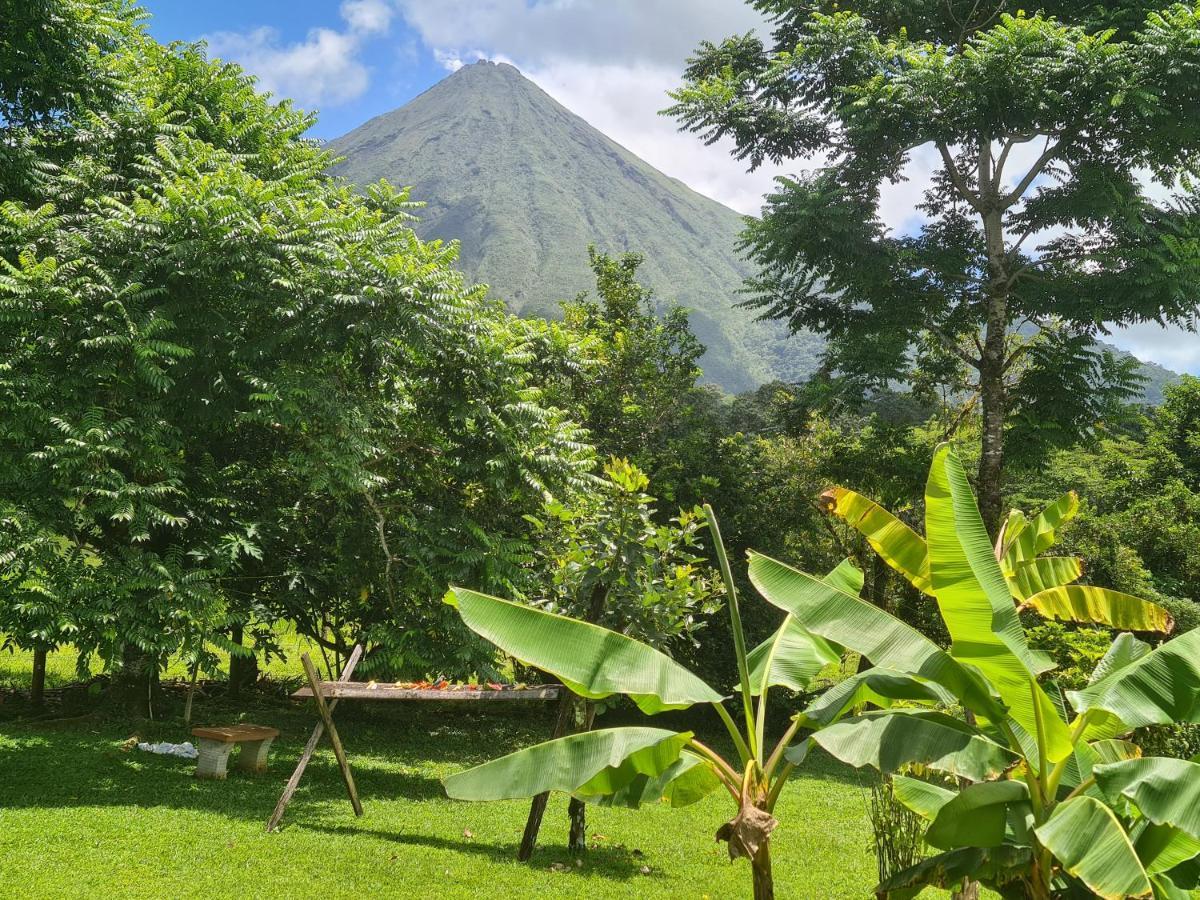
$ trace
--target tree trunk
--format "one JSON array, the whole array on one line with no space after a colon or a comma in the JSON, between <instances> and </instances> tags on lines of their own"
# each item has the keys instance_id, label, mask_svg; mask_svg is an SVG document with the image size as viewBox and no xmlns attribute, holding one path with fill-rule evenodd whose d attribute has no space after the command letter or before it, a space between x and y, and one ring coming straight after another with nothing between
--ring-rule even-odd
<instances>
[{"instance_id":1,"label":"tree trunk","mask_svg":"<svg viewBox=\"0 0 1200 900\"><path fill-rule=\"evenodd\" d=\"M193 664L183 715L183 723L190 726L192 713L194 696L196 691L200 666L199 659Z\"/></svg>"},{"instance_id":2,"label":"tree trunk","mask_svg":"<svg viewBox=\"0 0 1200 900\"><path fill-rule=\"evenodd\" d=\"M758 853L751 859L753 884L753 900L774 900L774 893L769 841L764 841Z\"/></svg>"},{"instance_id":3,"label":"tree trunk","mask_svg":"<svg viewBox=\"0 0 1200 900\"><path fill-rule=\"evenodd\" d=\"M231 699L236 699L240 697L242 688L252 686L257 681L258 669L256 656L249 656L231 655L229 667L229 679L228 694ZM238 624L231 627L231 641L238 646L242 646L244 642L244 630L242 625Z\"/></svg>"},{"instance_id":4,"label":"tree trunk","mask_svg":"<svg viewBox=\"0 0 1200 900\"><path fill-rule=\"evenodd\" d=\"M990 536L995 539L1003 513L1004 428L1008 410L1005 384L1008 320L1007 300L1010 289L1007 270L1002 210L997 207L983 213L983 227L988 260L988 281L985 289L986 317L982 351L979 362L979 382L982 413L982 450L979 464L977 489L981 516ZM991 185L990 155L981 151L981 185Z\"/></svg>"},{"instance_id":5,"label":"tree trunk","mask_svg":"<svg viewBox=\"0 0 1200 900\"><path fill-rule=\"evenodd\" d=\"M46 668L48 651L43 647L38 647L33 652L31 685L30 692L30 703L33 710L40 711L44 705L44 699Z\"/></svg>"},{"instance_id":6,"label":"tree trunk","mask_svg":"<svg viewBox=\"0 0 1200 900\"><path fill-rule=\"evenodd\" d=\"M517 857L519 861L527 861L531 857L535 847L541 824L549 797L549 792L544 792L533 798ZM557 719L550 739L555 739L565 736L573 730L575 721L575 695L562 686L560 696Z\"/></svg>"},{"instance_id":7,"label":"tree trunk","mask_svg":"<svg viewBox=\"0 0 1200 900\"><path fill-rule=\"evenodd\" d=\"M568 813L570 825L569 830L568 847L571 852L586 852L586 803L572 796L568 808ZM588 701L585 705L584 721L578 731L583 732L590 731L593 727L595 715L595 703Z\"/></svg>"},{"instance_id":8,"label":"tree trunk","mask_svg":"<svg viewBox=\"0 0 1200 900\"><path fill-rule=\"evenodd\" d=\"M153 718L154 706L160 692L158 665L154 657L132 644L126 644L122 650L122 664L112 683L112 696L119 704L123 705L130 714L146 718Z\"/></svg>"}]
</instances>

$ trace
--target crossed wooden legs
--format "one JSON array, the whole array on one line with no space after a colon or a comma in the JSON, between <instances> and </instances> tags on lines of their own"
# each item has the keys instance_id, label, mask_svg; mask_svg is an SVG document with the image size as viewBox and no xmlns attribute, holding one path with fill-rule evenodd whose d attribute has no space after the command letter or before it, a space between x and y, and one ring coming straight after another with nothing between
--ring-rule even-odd
<instances>
[{"instance_id":1,"label":"crossed wooden legs","mask_svg":"<svg viewBox=\"0 0 1200 900\"><path fill-rule=\"evenodd\" d=\"M305 770L324 732L328 732L340 770L356 815L361 816L363 811L345 753L332 719L332 713L339 701L335 698L327 702L321 691L319 678L309 655L305 652L301 657L320 719L313 731L295 769L278 801L274 811L266 826L266 831L271 832L278 827L286 809L299 785ZM362 645L356 645L339 677L340 682L349 682L363 652Z\"/></svg>"}]
</instances>

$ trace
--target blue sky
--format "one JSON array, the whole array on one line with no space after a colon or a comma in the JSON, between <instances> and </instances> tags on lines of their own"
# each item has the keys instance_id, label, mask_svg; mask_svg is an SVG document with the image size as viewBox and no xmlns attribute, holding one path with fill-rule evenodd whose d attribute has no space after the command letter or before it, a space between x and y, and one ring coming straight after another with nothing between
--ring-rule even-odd
<instances>
[{"instance_id":1,"label":"blue sky","mask_svg":"<svg viewBox=\"0 0 1200 900\"><path fill-rule=\"evenodd\" d=\"M301 48L310 42L313 29L325 29L338 35L349 31L337 3L326 0L225 0L142 0L142 5L153 15L148 27L158 41L211 39L216 49L224 49L231 43L225 35L251 35L263 28L272 30L268 45L284 53L290 48ZM313 96L317 102L305 106L320 106L320 118L312 133L320 138L335 138L372 117L400 106L448 74L446 68L401 17L392 15L386 32L367 33L353 42L353 61L365 69L369 80L363 92L343 100L337 93ZM323 62L336 69L336 61L326 58ZM316 50L314 66L322 62ZM296 85L300 79L294 78L289 84Z\"/></svg>"},{"instance_id":2,"label":"blue sky","mask_svg":"<svg viewBox=\"0 0 1200 900\"><path fill-rule=\"evenodd\" d=\"M509 61L561 103L653 165L697 190L744 213L756 214L776 175L795 173L797 163L747 172L723 144L707 146L657 113L669 102L665 92L677 86L687 57L699 43L763 27L763 20L742 0L140 0L152 15L148 29L160 41L207 39L211 55L238 62L259 78L262 87L320 113L313 136L335 138L374 116L402 105L460 66L482 58ZM1193 334L1146 324L1113 335L1116 344L1178 371L1200 372L1200 338ZM881 202L881 218L898 231L910 230L920 221L915 206L938 162L936 152L919 148L912 156L906 181L885 190Z\"/></svg>"}]
</instances>

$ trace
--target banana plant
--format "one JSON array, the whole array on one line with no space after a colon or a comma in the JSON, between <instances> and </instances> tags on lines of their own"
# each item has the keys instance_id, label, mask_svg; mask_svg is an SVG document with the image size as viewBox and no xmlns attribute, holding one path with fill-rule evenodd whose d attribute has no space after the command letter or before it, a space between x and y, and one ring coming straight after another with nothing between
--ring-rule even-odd
<instances>
[{"instance_id":1,"label":"banana plant","mask_svg":"<svg viewBox=\"0 0 1200 900\"><path fill-rule=\"evenodd\" d=\"M757 590L807 633L868 658L873 667L836 685L802 711L792 724L814 730L784 755L795 764L815 745L848 764L895 776L896 798L929 821L924 841L940 852L877 887L893 898L912 897L928 886L955 887L968 878L992 887L1005 897L1045 898L1071 896L1183 898L1200 883L1200 762L1144 757L1124 736L1142 725L1200 721L1200 630L1166 641L1154 649L1127 632L1116 638L1083 690L1063 694L1046 674L1048 662L1030 649L1018 612L1011 574L1053 543L1047 536L1073 499L1025 524L996 550L989 539L959 457L947 444L937 450L926 486L925 539L871 507L857 521L888 560L934 600L953 642L946 652L901 621L849 591L752 552L748 571ZM1167 624L1166 612L1146 600L1096 591L1085 602L1063 599L1072 620L1107 624L1126 622ZM895 774L915 769L945 776L942 782Z\"/></svg>"},{"instance_id":2,"label":"banana plant","mask_svg":"<svg viewBox=\"0 0 1200 900\"><path fill-rule=\"evenodd\" d=\"M1162 607L1150 605L1133 596L1098 586L1075 584L1085 574L1081 558L1042 555L1054 545L1063 526L1075 516L1079 507L1078 495L1071 490L1030 519L1022 511L1013 510L1002 525L994 551L1009 592L1020 609L1031 609L1048 618L1079 623L1097 623L1127 631L1168 632L1174 627L1170 614ZM824 509L861 533L879 556L925 595L934 596L930 575L928 542L900 519L864 495L843 487L834 487L820 496Z\"/></svg>"},{"instance_id":3,"label":"banana plant","mask_svg":"<svg viewBox=\"0 0 1200 900\"><path fill-rule=\"evenodd\" d=\"M663 653L627 636L595 625L453 586L446 597L468 627L520 661L557 677L567 689L591 701L624 694L647 714L711 704L727 730L736 755L727 759L691 732L639 726L601 729L564 737L524 749L444 779L447 796L465 801L528 798L553 789L587 801L633 808L662 799L676 808L694 803L714 791L726 791L736 813L716 831L717 839L727 843L730 859L747 858L751 865L754 900L769 900L774 897L769 837L778 824L774 812L782 789L796 765L786 755L797 729L793 728L773 745L768 745L766 731L768 694L772 687L805 688L826 665L840 661L843 648L810 632L791 614L771 637L751 650L747 649L736 588L713 511L704 508L724 582L737 662L736 715L725 709L725 696ZM818 583L833 596L856 596L864 585L861 573L847 560ZM914 691L936 699L950 698L940 687L913 683L874 686L882 693ZM962 680L970 677L964 668L956 667Z\"/></svg>"}]
</instances>

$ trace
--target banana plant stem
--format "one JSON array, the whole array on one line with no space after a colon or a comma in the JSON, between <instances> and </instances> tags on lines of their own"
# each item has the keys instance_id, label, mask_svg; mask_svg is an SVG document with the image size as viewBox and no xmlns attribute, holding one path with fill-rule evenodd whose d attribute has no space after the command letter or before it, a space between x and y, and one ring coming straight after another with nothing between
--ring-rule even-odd
<instances>
[{"instance_id":1,"label":"banana plant stem","mask_svg":"<svg viewBox=\"0 0 1200 900\"><path fill-rule=\"evenodd\" d=\"M764 775L769 778L785 752L788 746L800 727L800 722L794 719L792 723L780 739L767 761L764 767Z\"/></svg>"},{"instance_id":2,"label":"banana plant stem","mask_svg":"<svg viewBox=\"0 0 1200 900\"><path fill-rule=\"evenodd\" d=\"M715 702L713 705L724 724L736 748L743 766L752 758L750 750L729 713L720 702Z\"/></svg>"},{"instance_id":3,"label":"banana plant stem","mask_svg":"<svg viewBox=\"0 0 1200 900\"><path fill-rule=\"evenodd\" d=\"M734 799L740 803L742 778L722 757L710 748L693 738L686 745L713 765L719 778Z\"/></svg>"},{"instance_id":4,"label":"banana plant stem","mask_svg":"<svg viewBox=\"0 0 1200 900\"><path fill-rule=\"evenodd\" d=\"M766 803L766 812L772 812L783 788L795 767L789 760L783 767L771 786Z\"/></svg>"},{"instance_id":5,"label":"banana plant stem","mask_svg":"<svg viewBox=\"0 0 1200 900\"><path fill-rule=\"evenodd\" d=\"M759 750L756 739L756 730L744 632L742 624L736 588L715 514L708 503L703 507L709 527L723 580L726 588L736 654L744 712L747 729L746 738L752 756L757 760Z\"/></svg>"}]
</instances>

